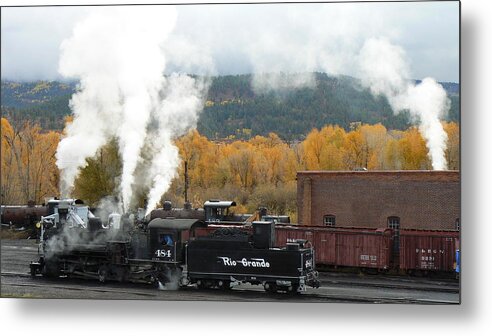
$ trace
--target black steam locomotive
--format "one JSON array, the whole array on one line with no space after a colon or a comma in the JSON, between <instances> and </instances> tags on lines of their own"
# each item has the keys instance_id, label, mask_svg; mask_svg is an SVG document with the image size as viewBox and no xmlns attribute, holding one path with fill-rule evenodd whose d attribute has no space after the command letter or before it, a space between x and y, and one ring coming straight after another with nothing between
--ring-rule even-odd
<instances>
[{"instance_id":1,"label":"black steam locomotive","mask_svg":"<svg viewBox=\"0 0 492 336\"><path fill-rule=\"evenodd\" d=\"M145 219L111 214L105 224L91 213L89 208L72 200L59 202L53 214L42 218L40 230L40 259L31 263L31 274L55 277L62 275L97 279L102 282L111 280L150 283L177 288L192 285L202 288L229 288L241 283L263 285L266 290L297 293L305 290L307 286L319 287L314 260L314 250L301 240L290 243L284 248L275 248L275 226L274 222L258 221L246 222L243 228L218 228L205 235L196 235L197 230L212 227L211 223L225 215L226 204L222 202L210 202L205 206L205 219L175 218L155 218L146 223Z\"/></svg>"}]
</instances>

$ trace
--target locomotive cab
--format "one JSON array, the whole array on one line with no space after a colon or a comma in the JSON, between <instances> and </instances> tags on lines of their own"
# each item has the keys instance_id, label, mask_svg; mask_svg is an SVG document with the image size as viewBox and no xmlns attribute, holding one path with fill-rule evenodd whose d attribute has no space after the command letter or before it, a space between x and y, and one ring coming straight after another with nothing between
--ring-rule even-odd
<instances>
[{"instance_id":1,"label":"locomotive cab","mask_svg":"<svg viewBox=\"0 0 492 336\"><path fill-rule=\"evenodd\" d=\"M209 200L204 203L205 217L206 222L212 222L229 221L233 218L233 214L230 208L236 206L236 202L232 201Z\"/></svg>"},{"instance_id":2,"label":"locomotive cab","mask_svg":"<svg viewBox=\"0 0 492 336\"><path fill-rule=\"evenodd\" d=\"M182 262L184 259L184 247L189 238L189 232L195 227L203 226L204 225L202 221L197 219L178 219L168 218L164 219L156 218L151 221L148 226L149 234L149 244L150 248L149 253L149 258L155 261L178 263Z\"/></svg>"}]
</instances>

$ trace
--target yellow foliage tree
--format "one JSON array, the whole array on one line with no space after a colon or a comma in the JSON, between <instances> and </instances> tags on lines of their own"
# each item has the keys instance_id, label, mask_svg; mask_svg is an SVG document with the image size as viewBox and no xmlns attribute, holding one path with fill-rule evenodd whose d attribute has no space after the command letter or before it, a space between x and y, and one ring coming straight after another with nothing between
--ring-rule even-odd
<instances>
[{"instance_id":1,"label":"yellow foliage tree","mask_svg":"<svg viewBox=\"0 0 492 336\"><path fill-rule=\"evenodd\" d=\"M401 154L402 160L402 169L407 170L412 170L431 169L431 165L427 154L428 152L425 141L416 127L412 127L406 131L403 136L398 142L398 147Z\"/></svg>"},{"instance_id":2,"label":"yellow foliage tree","mask_svg":"<svg viewBox=\"0 0 492 336\"><path fill-rule=\"evenodd\" d=\"M6 204L21 204L26 203L31 200L39 204L43 202L45 197L58 195L58 172L56 165L55 153L59 139L59 134L55 132L43 133L38 125L27 121L23 123L17 128L12 127L6 119L2 117L2 202Z\"/></svg>"},{"instance_id":3,"label":"yellow foliage tree","mask_svg":"<svg viewBox=\"0 0 492 336\"><path fill-rule=\"evenodd\" d=\"M384 157L384 144L388 141L386 128L381 124L379 123L375 125L369 125L365 124L360 127L360 131L365 140L367 148L367 162L366 169L372 170L383 169Z\"/></svg>"},{"instance_id":4,"label":"yellow foliage tree","mask_svg":"<svg viewBox=\"0 0 492 336\"><path fill-rule=\"evenodd\" d=\"M454 122L450 122L443 125L448 137L447 143L447 147L445 153L446 158L448 166L448 169L453 170L458 170L460 166L460 154L459 149L460 151L459 125Z\"/></svg>"},{"instance_id":5,"label":"yellow foliage tree","mask_svg":"<svg viewBox=\"0 0 492 336\"><path fill-rule=\"evenodd\" d=\"M352 170L359 168L367 167L368 163L368 146L366 140L363 135L359 127L359 129L352 131L348 133L345 139L344 148L345 152L344 159L345 169Z\"/></svg>"},{"instance_id":6,"label":"yellow foliage tree","mask_svg":"<svg viewBox=\"0 0 492 336\"><path fill-rule=\"evenodd\" d=\"M94 157L86 159L87 164L80 172L75 182L73 194L76 197L82 199L88 204L94 206L102 199L107 196L118 196L118 191L117 189L122 167L121 160L119 153L117 141L114 139L98 150L97 154ZM143 194L141 197L145 197Z\"/></svg>"}]
</instances>

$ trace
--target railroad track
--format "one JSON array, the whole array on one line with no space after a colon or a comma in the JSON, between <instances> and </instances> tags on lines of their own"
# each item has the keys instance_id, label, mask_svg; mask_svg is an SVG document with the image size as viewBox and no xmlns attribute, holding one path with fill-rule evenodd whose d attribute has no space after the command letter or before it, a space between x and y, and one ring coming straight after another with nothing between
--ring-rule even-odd
<instances>
[{"instance_id":1,"label":"railroad track","mask_svg":"<svg viewBox=\"0 0 492 336\"><path fill-rule=\"evenodd\" d=\"M24 282L17 282L6 281L2 280L1 284L4 285L20 287L31 287L39 288L48 287L51 289L60 289L78 291L85 291L89 290L95 292L107 293L130 294L141 296L152 297L156 296L155 294L142 292L133 290L128 290L128 287L122 288L118 288L103 286L105 287L97 286L76 286L68 284L55 284L54 281L34 283L34 281ZM33 279L30 275L25 273L7 272L2 272L0 276L7 277L15 277L26 278Z\"/></svg>"},{"instance_id":2,"label":"railroad track","mask_svg":"<svg viewBox=\"0 0 492 336\"><path fill-rule=\"evenodd\" d=\"M459 287L446 284L444 285L434 284L428 285L420 283L411 283L407 284L401 283L383 283L373 282L355 281L344 279L339 279L335 280L331 279L321 279L320 282L324 285L345 285L355 287L387 288L392 289L403 289L427 292L457 293L459 293Z\"/></svg>"},{"instance_id":3,"label":"railroad track","mask_svg":"<svg viewBox=\"0 0 492 336\"><path fill-rule=\"evenodd\" d=\"M426 292L430 291L434 292L451 293L459 293L459 287L451 285L447 283L432 283L434 284L416 282L412 280L407 283L382 283L369 281L352 281L354 280L339 278L341 279L320 279L321 284L328 285L340 285L355 287L387 288L396 289L406 289ZM6 272L1 272L1 276L11 276L30 277L30 273ZM10 264L13 265L18 265L22 266L24 264ZM423 286L430 285L427 287Z\"/></svg>"},{"instance_id":4,"label":"railroad track","mask_svg":"<svg viewBox=\"0 0 492 336\"><path fill-rule=\"evenodd\" d=\"M249 300L276 301L311 302L366 303L378 303L383 304L390 303L407 304L411 303L426 304L456 304L456 301L425 299L418 299L411 297L380 297L353 295L345 295L325 293L303 293L299 295L278 294L266 293L262 289L236 287L231 291L207 290L198 290L194 288L190 288L182 289L183 292L192 295L194 300L206 299L213 296L213 300L230 299L232 296L239 301L245 299ZM152 289L149 293L149 286L147 285L124 283L126 284L108 284L104 286L96 286L94 281L75 279L69 279L72 281L82 281L80 282L69 282L62 284L58 281L48 280L40 277L41 282L35 282L28 273L12 272L2 272L1 276L7 278L25 278L25 281L8 281L2 280L2 286L24 287L35 288L45 288L76 291L88 291L100 293L135 295L132 299L144 298L151 299L166 299L161 295L161 291ZM141 292L137 289L142 288Z\"/></svg>"}]
</instances>

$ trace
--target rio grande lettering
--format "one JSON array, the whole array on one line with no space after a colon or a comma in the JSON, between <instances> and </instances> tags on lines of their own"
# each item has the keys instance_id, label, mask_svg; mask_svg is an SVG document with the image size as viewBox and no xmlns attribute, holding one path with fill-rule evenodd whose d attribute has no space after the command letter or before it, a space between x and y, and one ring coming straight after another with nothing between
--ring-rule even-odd
<instances>
[{"instance_id":1,"label":"rio grande lettering","mask_svg":"<svg viewBox=\"0 0 492 336\"><path fill-rule=\"evenodd\" d=\"M243 258L240 260L234 260L229 257L218 257L219 260L222 261L224 266L234 266L253 267L268 268L270 267L270 263L265 261L264 259L259 259L253 258L249 260L247 258Z\"/></svg>"}]
</instances>

